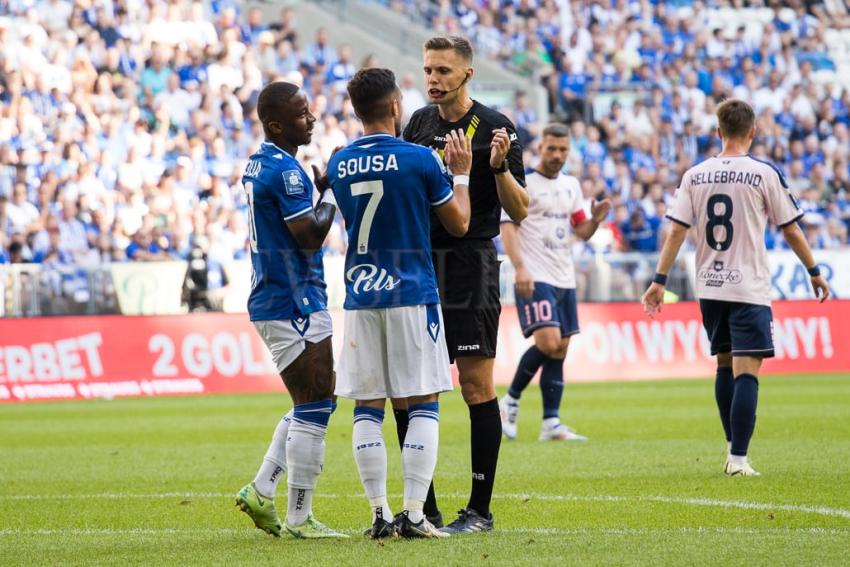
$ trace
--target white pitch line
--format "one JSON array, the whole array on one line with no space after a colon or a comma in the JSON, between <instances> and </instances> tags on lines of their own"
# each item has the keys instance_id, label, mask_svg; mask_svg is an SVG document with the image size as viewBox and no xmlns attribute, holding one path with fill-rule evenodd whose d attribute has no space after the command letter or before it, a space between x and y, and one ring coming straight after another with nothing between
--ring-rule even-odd
<instances>
[{"instance_id":1,"label":"white pitch line","mask_svg":"<svg viewBox=\"0 0 850 567\"><path fill-rule=\"evenodd\" d=\"M535 499L547 501L589 501L612 502L645 501L698 506L745 509L756 510L773 510L806 513L850 519L850 510L820 506L769 503L701 498L688 498L661 496L641 496L579 495L546 495L524 494L502 494L497 498L516 499Z\"/></svg>"},{"instance_id":2,"label":"white pitch line","mask_svg":"<svg viewBox=\"0 0 850 567\"><path fill-rule=\"evenodd\" d=\"M575 495L531 494L495 494L494 499L578 502L655 502L678 505L773 511L781 511L811 514L850 519L850 510L822 506L770 503L702 498L692 498L660 496ZM119 493L71 494L56 495L35 494L0 495L0 501L86 500L148 500L177 498L190 499L208 499L231 498L235 495L228 493L194 492L170 492L147 494ZM330 494L316 493L319 498L362 499L363 494ZM457 493L440 495L449 498L464 498L466 494ZM391 495L391 497L401 497L401 495Z\"/></svg>"},{"instance_id":3,"label":"white pitch line","mask_svg":"<svg viewBox=\"0 0 850 567\"><path fill-rule=\"evenodd\" d=\"M850 530L839 528L760 528L684 527L682 528L569 528L565 529L553 528L498 528L491 536L516 534L546 536L616 535L621 536L639 536L679 534L686 535L691 534L746 535L801 534L840 536L850 535ZM254 529L248 528L73 528L32 529L5 528L0 530L0 537L23 536L135 536L139 537L173 535L252 535L257 533ZM362 530L340 530L351 535L361 534Z\"/></svg>"}]
</instances>

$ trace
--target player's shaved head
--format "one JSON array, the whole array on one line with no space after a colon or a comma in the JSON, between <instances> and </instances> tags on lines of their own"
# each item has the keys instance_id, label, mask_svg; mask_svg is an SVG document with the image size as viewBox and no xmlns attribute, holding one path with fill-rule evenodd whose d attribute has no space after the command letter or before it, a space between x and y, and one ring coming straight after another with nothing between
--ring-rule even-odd
<instances>
[{"instance_id":1,"label":"player's shaved head","mask_svg":"<svg viewBox=\"0 0 850 567\"><path fill-rule=\"evenodd\" d=\"M718 119L718 127L723 137L729 139L746 139L754 126L755 122L755 114L753 108L747 103L738 99L729 99L719 104L716 110L716 114Z\"/></svg>"},{"instance_id":2,"label":"player's shaved head","mask_svg":"<svg viewBox=\"0 0 850 567\"><path fill-rule=\"evenodd\" d=\"M424 43L424 51L432 51L453 50L467 65L471 65L473 61L473 48L468 40L459 36L437 36L431 38Z\"/></svg>"},{"instance_id":3,"label":"player's shaved head","mask_svg":"<svg viewBox=\"0 0 850 567\"><path fill-rule=\"evenodd\" d=\"M396 83L395 76L391 70L383 68L364 68L359 70L346 86L356 114L364 123L372 123L386 119L392 114L392 102L400 98L399 89Z\"/></svg>"},{"instance_id":4,"label":"player's shaved head","mask_svg":"<svg viewBox=\"0 0 850 567\"><path fill-rule=\"evenodd\" d=\"M261 91L258 98L257 110L260 121L266 123L270 120L274 119L280 114L280 110L287 105L299 90L298 86L291 83L281 81L277 81L267 84Z\"/></svg>"}]
</instances>

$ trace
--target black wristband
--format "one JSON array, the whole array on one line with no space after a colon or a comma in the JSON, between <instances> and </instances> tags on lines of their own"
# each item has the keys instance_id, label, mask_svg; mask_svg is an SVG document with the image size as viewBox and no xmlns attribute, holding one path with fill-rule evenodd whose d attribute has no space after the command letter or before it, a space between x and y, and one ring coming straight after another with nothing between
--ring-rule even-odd
<instances>
[{"instance_id":1,"label":"black wristband","mask_svg":"<svg viewBox=\"0 0 850 567\"><path fill-rule=\"evenodd\" d=\"M821 275L820 269L819 266L815 265L814 267L810 268L807 270L810 276L813 277L817 277Z\"/></svg>"},{"instance_id":2,"label":"black wristband","mask_svg":"<svg viewBox=\"0 0 850 567\"><path fill-rule=\"evenodd\" d=\"M652 281L660 285L665 286L667 282L668 277L666 274L656 273L654 276Z\"/></svg>"},{"instance_id":3,"label":"black wristband","mask_svg":"<svg viewBox=\"0 0 850 567\"><path fill-rule=\"evenodd\" d=\"M500 167L496 168L491 166L490 168L492 173L497 174L501 174L506 172L509 170L509 166L507 158L503 161L503 162Z\"/></svg>"}]
</instances>

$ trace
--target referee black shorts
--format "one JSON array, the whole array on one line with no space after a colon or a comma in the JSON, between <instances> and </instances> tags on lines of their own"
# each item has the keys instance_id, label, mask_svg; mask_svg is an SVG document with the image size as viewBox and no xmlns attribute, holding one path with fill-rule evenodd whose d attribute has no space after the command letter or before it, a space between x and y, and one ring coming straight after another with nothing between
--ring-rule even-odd
<instances>
[{"instance_id":1,"label":"referee black shorts","mask_svg":"<svg viewBox=\"0 0 850 567\"><path fill-rule=\"evenodd\" d=\"M434 248L433 259L439 289L449 355L452 361L459 357L480 357L495 358L499 318L501 310L499 277L500 265L495 246L491 240L471 240L460 240L450 248Z\"/></svg>"}]
</instances>

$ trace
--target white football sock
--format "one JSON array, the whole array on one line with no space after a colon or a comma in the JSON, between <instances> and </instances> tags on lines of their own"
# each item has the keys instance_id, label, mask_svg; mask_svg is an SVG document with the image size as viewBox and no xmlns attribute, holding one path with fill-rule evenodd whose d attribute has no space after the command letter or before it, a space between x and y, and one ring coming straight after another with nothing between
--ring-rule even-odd
<instances>
[{"instance_id":1,"label":"white football sock","mask_svg":"<svg viewBox=\"0 0 850 567\"><path fill-rule=\"evenodd\" d=\"M410 420L402 452L402 461L404 476L404 509L409 511L408 516L413 523L419 523L423 517L423 507L433 475L437 460L439 437L439 423L436 403L411 406L409 412Z\"/></svg>"},{"instance_id":2,"label":"white football sock","mask_svg":"<svg viewBox=\"0 0 850 567\"><path fill-rule=\"evenodd\" d=\"M290 426L286 447L287 459L289 470L288 476L289 498L287 505L287 522L291 525L298 525L303 524L312 512L312 494L322 469L325 449L324 439L327 428L318 424L302 423L294 420Z\"/></svg>"},{"instance_id":3,"label":"white football sock","mask_svg":"<svg viewBox=\"0 0 850 567\"><path fill-rule=\"evenodd\" d=\"M306 489L296 488L289 486L288 490L287 513L287 522L289 525L296 526L304 523L312 512L312 505L313 489Z\"/></svg>"},{"instance_id":4,"label":"white football sock","mask_svg":"<svg viewBox=\"0 0 850 567\"><path fill-rule=\"evenodd\" d=\"M354 457L362 483L372 511L372 519L373 523L379 510L381 516L387 521L392 521L392 513L388 505L386 496L387 456L383 436L382 423L376 418L363 417L359 412L355 412L355 420L353 428L352 445Z\"/></svg>"},{"instance_id":5,"label":"white football sock","mask_svg":"<svg viewBox=\"0 0 850 567\"><path fill-rule=\"evenodd\" d=\"M729 454L729 461L733 464L737 466L744 466L748 464L748 460L747 456L739 456Z\"/></svg>"},{"instance_id":6,"label":"white football sock","mask_svg":"<svg viewBox=\"0 0 850 567\"><path fill-rule=\"evenodd\" d=\"M558 417L552 417L543 419L543 429L550 430L556 427L561 423Z\"/></svg>"},{"instance_id":7,"label":"white football sock","mask_svg":"<svg viewBox=\"0 0 850 567\"><path fill-rule=\"evenodd\" d=\"M274 432L272 440L254 480L255 487L260 494L269 498L274 498L279 483L287 471L286 450L286 440L293 413L291 409L278 423Z\"/></svg>"}]
</instances>

